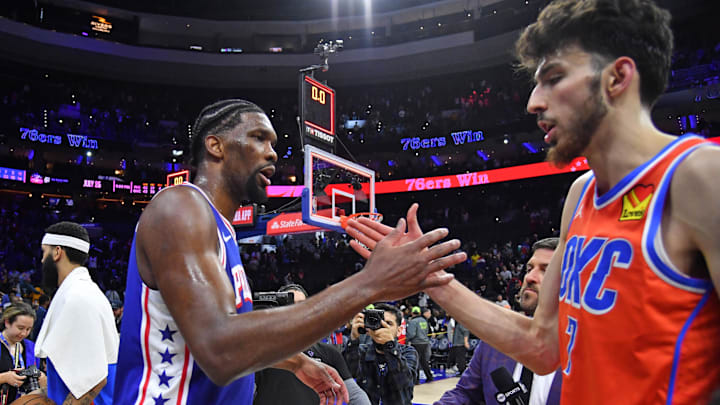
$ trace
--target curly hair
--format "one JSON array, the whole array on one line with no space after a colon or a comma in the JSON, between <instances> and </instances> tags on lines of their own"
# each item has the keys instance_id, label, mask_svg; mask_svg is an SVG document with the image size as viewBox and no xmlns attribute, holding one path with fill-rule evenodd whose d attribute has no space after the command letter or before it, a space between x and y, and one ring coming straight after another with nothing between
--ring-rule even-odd
<instances>
[{"instance_id":1,"label":"curly hair","mask_svg":"<svg viewBox=\"0 0 720 405\"><path fill-rule=\"evenodd\" d=\"M203 145L208 134L223 134L230 131L242 122L241 113L253 112L265 114L264 110L255 104L246 100L236 99L220 100L213 104L206 106L200 113L193 126L192 131L194 137L190 149L191 159L190 163L192 167L197 168L204 158L204 152Z\"/></svg>"},{"instance_id":2,"label":"curly hair","mask_svg":"<svg viewBox=\"0 0 720 405\"><path fill-rule=\"evenodd\" d=\"M660 8L650 0L558 0L551 3L540 13L536 22L525 28L515 45L515 51L521 67L532 74L543 59L571 45L577 45L585 51L610 61L622 56L631 57L636 64L640 79L640 96L643 104L650 107L656 102L667 86L673 48L673 36L670 26L671 17L668 11ZM599 71L603 64L593 63Z\"/></svg>"}]
</instances>

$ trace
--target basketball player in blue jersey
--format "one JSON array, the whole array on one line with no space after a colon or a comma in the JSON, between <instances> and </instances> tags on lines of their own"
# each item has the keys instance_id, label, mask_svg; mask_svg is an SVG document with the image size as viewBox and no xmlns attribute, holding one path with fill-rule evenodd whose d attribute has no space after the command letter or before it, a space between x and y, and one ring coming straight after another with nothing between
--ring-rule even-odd
<instances>
[{"instance_id":1,"label":"basketball player in blue jersey","mask_svg":"<svg viewBox=\"0 0 720 405\"><path fill-rule=\"evenodd\" d=\"M287 369L317 392L322 403L348 400L346 390L335 370L298 353L320 339L371 302L402 298L428 287L447 284L453 278L438 271L465 260L465 253L451 253L461 246L457 239L434 245L449 233L446 229L434 230L409 243L401 243L405 230L405 220L401 219L395 229L378 245L362 271L301 303L288 307L252 312L252 299L230 221L242 201L263 202L267 197L265 190L275 170L277 136L266 114L255 104L241 100L225 100L206 107L195 122L191 152L194 171L193 182L160 191L146 208L138 223L130 256L117 376L114 398L116 404L251 404L253 395L253 372L268 367Z\"/></svg>"}]
</instances>

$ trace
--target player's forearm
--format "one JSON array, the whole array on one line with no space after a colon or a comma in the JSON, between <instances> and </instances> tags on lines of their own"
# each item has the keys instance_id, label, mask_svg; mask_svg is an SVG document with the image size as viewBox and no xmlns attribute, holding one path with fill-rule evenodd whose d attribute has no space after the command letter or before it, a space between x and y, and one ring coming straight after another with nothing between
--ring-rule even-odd
<instances>
[{"instance_id":1,"label":"player's forearm","mask_svg":"<svg viewBox=\"0 0 720 405\"><path fill-rule=\"evenodd\" d=\"M295 373L299 369L302 364L308 357L303 353L298 353L291 356L271 366L273 368L281 369L289 371Z\"/></svg>"},{"instance_id":2,"label":"player's forearm","mask_svg":"<svg viewBox=\"0 0 720 405\"><path fill-rule=\"evenodd\" d=\"M100 392L106 384L107 379L104 379L89 391L79 398L75 398L72 393L69 393L63 402L63 405L88 405L92 404L94 399Z\"/></svg>"},{"instance_id":3,"label":"player's forearm","mask_svg":"<svg viewBox=\"0 0 720 405\"><path fill-rule=\"evenodd\" d=\"M480 339L525 365L541 374L553 371L558 363L557 340L557 331L549 324L543 325L523 315L501 307L478 296L454 279L449 285L429 290L431 298L443 308L460 323L464 325Z\"/></svg>"},{"instance_id":4,"label":"player's forearm","mask_svg":"<svg viewBox=\"0 0 720 405\"><path fill-rule=\"evenodd\" d=\"M258 311L236 315L229 315L209 330L205 330L206 339L201 348L190 348L204 370L215 383L224 385L236 378L279 363L283 360L309 347L357 313L374 298L363 275L360 273L331 287L307 300L291 306Z\"/></svg>"}]
</instances>

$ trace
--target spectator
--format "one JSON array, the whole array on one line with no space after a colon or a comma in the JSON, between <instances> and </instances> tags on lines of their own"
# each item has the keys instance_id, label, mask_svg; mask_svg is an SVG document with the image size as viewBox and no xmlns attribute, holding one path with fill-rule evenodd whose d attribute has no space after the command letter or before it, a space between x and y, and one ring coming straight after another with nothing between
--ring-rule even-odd
<instances>
[{"instance_id":1,"label":"spectator","mask_svg":"<svg viewBox=\"0 0 720 405\"><path fill-rule=\"evenodd\" d=\"M360 335L358 329L364 325L364 315L361 313L355 316L352 322L351 340L347 344L343 353L350 369L354 371L358 383L368 395L373 405L412 405L414 384L418 370L418 359L416 350L412 346L402 345L397 342L398 327L402 319L402 314L396 307L386 304L376 304L375 309L384 310L384 318L381 322L382 327L376 330L367 329L367 333L371 338L371 343L361 344L358 339Z\"/></svg>"},{"instance_id":2,"label":"spectator","mask_svg":"<svg viewBox=\"0 0 720 405\"><path fill-rule=\"evenodd\" d=\"M461 324L457 322L453 322L454 326L451 339L452 345L449 352L447 368L452 367L458 374L462 374L466 367L466 356L467 352L470 348L469 339L469 330Z\"/></svg>"},{"instance_id":3,"label":"spectator","mask_svg":"<svg viewBox=\"0 0 720 405\"><path fill-rule=\"evenodd\" d=\"M47 310L50 304L50 300L48 296L43 294L39 297L38 302L38 307L36 311L36 317L31 337L32 340L36 340L41 328L47 313Z\"/></svg>"},{"instance_id":4,"label":"spectator","mask_svg":"<svg viewBox=\"0 0 720 405\"><path fill-rule=\"evenodd\" d=\"M116 328L119 334L121 325L124 309L122 301L118 300L113 300L109 303L111 303L111 307L113 312Z\"/></svg>"},{"instance_id":5,"label":"spectator","mask_svg":"<svg viewBox=\"0 0 720 405\"><path fill-rule=\"evenodd\" d=\"M434 378L429 364L431 352L429 336L429 326L426 318L422 316L420 307L416 306L412 308L412 317L407 325L406 340L414 347L418 354L419 360L419 365L422 369L426 377L426 382L431 382ZM419 382L419 375L414 382Z\"/></svg>"},{"instance_id":6,"label":"spectator","mask_svg":"<svg viewBox=\"0 0 720 405\"><path fill-rule=\"evenodd\" d=\"M501 295L503 294L498 294L495 303L500 306L505 308L509 309L511 308L509 302Z\"/></svg>"}]
</instances>

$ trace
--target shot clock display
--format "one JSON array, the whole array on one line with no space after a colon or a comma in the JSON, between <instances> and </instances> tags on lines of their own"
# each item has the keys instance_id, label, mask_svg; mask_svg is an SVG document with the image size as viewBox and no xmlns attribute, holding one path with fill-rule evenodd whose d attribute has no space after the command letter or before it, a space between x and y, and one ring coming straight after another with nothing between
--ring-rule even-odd
<instances>
[{"instance_id":1,"label":"shot clock display","mask_svg":"<svg viewBox=\"0 0 720 405\"><path fill-rule=\"evenodd\" d=\"M335 135L335 90L306 75L301 75L300 91L301 105L301 114L304 143L312 144L326 149L329 145L331 152L334 145Z\"/></svg>"}]
</instances>

